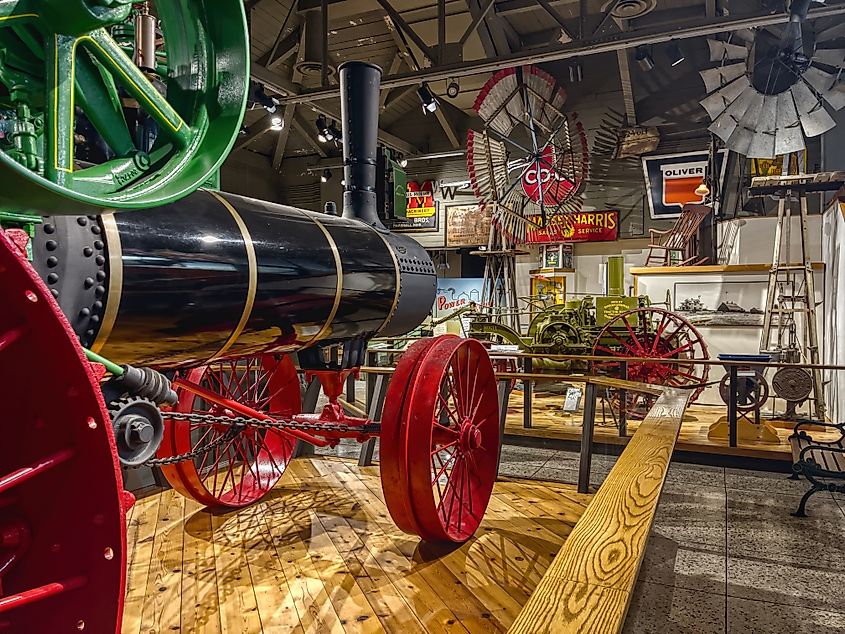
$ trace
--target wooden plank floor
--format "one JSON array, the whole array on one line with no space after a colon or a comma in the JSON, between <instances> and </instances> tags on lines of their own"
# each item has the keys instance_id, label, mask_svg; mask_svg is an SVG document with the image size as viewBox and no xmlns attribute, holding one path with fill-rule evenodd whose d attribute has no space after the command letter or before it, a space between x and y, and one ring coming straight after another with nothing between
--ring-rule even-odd
<instances>
[{"instance_id":1,"label":"wooden plank floor","mask_svg":"<svg viewBox=\"0 0 845 634\"><path fill-rule=\"evenodd\" d=\"M779 444L744 441L740 441L737 448L729 448L727 440L712 440L707 437L710 425L726 413L725 407L692 405L687 410L676 447L679 451L722 454L731 456L791 461L791 452L787 438L792 433L788 423L780 423L776 430L780 440ZM523 392L516 390L511 393L505 431L507 435L581 442L581 412L570 415L561 414L564 396L546 393L535 393L533 401L533 426L529 430L523 427ZM594 439L596 443L623 444L625 440L620 438L608 410L606 424L602 424L602 412L599 406ZM813 438L836 440L840 434L813 431ZM632 436L638 427L639 421L628 421L628 434Z\"/></svg>"},{"instance_id":2,"label":"wooden plank floor","mask_svg":"<svg viewBox=\"0 0 845 634\"><path fill-rule=\"evenodd\" d=\"M277 487L260 503L236 513L213 515L171 491L140 500L132 511L129 526L129 573L123 633L131 634L175 632L229 634L308 632L500 632L510 627L591 499L567 485L508 480L497 483L484 521L475 538L456 550L427 546L396 528L384 505L377 467L360 468L350 461L320 458L294 460Z\"/></svg>"}]
</instances>

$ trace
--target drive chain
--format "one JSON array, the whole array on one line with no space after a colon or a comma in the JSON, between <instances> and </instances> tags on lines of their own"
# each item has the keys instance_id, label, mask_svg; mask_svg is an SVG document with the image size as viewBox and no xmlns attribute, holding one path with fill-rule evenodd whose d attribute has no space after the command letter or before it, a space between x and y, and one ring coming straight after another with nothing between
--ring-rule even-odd
<instances>
[{"instance_id":1,"label":"drive chain","mask_svg":"<svg viewBox=\"0 0 845 634\"><path fill-rule=\"evenodd\" d=\"M378 433L381 425L375 424L354 426L325 423L308 423L279 420L269 418L263 419L247 417L237 417L198 413L162 412L162 418L175 422L185 422L206 425L218 425L231 427L226 432L213 440L195 448L192 451L164 458L154 458L147 461L144 465L149 467L170 465L194 459L204 455L210 451L233 440L247 427L279 431L299 430L305 432L335 432L339 430L364 434Z\"/></svg>"}]
</instances>

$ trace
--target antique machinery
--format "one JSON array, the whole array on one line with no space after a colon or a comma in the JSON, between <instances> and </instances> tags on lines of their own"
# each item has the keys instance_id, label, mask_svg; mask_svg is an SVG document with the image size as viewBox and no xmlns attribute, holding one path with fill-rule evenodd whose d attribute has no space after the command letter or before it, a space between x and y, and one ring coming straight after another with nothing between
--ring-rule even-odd
<instances>
[{"instance_id":1,"label":"antique machinery","mask_svg":"<svg viewBox=\"0 0 845 634\"><path fill-rule=\"evenodd\" d=\"M0 271L5 309L0 321L0 353L15 372L2 383L14 407L0 459L0 631L119 630L125 562L125 505L117 464L158 464L176 489L208 505L235 509L261 498L281 476L298 439L325 447L345 438L381 438L382 480L389 512L403 529L431 540L464 541L477 529L492 491L499 445L498 408L492 364L480 342L449 337L419 341L401 359L388 389L382 423L346 416L337 399L345 378L361 364L368 339L377 334L400 334L421 324L434 300L435 272L429 257L415 242L384 230L376 213L375 160L380 69L354 62L340 68L346 192L342 219L210 191L194 192L224 157L240 125L246 91L247 48L242 4L233 0L209 4L196 1L133 3L124 0L0 1L0 101L5 105L0 153L0 197L11 211L1 219L24 227L6 232L29 250L42 283L6 236L0 240ZM319 414L302 413L294 352L301 368L321 382L329 402ZM72 78L47 91L51 77ZM105 367L113 377L96 387ZM78 539L66 540L78 521ZM85 489L84 501L69 492ZM44 359L57 371L45 374ZM143 210L112 215L113 209Z\"/></svg>"},{"instance_id":2,"label":"antique machinery","mask_svg":"<svg viewBox=\"0 0 845 634\"><path fill-rule=\"evenodd\" d=\"M693 393L692 401L703 391L708 375L708 366L697 362L709 358L707 348L699 332L687 320L673 312L649 305L648 297L633 298L624 296L624 268L620 259L610 258L608 269L608 297L587 297L547 308L533 319L525 336L483 315L477 315L471 324L470 335L483 340L498 339L519 346L521 350L540 355L577 355L614 357L607 361L561 361L539 358L533 360L533 368L538 371L596 371L641 382L680 387L698 386ZM650 409L653 399L646 395L628 395L627 409L630 416L644 415ZM678 359L678 364L652 363L637 359Z\"/></svg>"},{"instance_id":3,"label":"antique machinery","mask_svg":"<svg viewBox=\"0 0 845 634\"><path fill-rule=\"evenodd\" d=\"M399 445L420 443L427 432L430 455L422 466L402 464L403 477L385 472L385 491L392 512L403 507L425 468L431 471L424 479L433 490L466 498L476 513L486 505L483 490L472 500L461 490L450 493L445 486L451 473L468 486L461 455L473 456L499 446L496 420L495 384L485 351L473 341L431 340L400 363L410 367L392 380L387 402L413 400L412 409L388 405L381 425L346 416L337 401L344 378L363 363L367 342L374 336L397 336L417 327L429 313L435 294L435 270L426 252L412 239L387 232L376 213L376 150L379 68L363 63L348 63L341 68L345 188L343 217L319 214L213 191L199 191L179 201L140 213L93 216L49 216L35 233L33 261L85 347L115 363L151 366L176 378L178 401L172 413L164 412L164 430L147 398L118 399L111 407L113 416L121 416L122 459L131 465L141 462L143 439L159 445L157 463L177 490L211 506L241 507L262 497L280 478L298 440L320 446L335 444L344 436L361 440L382 435L382 468L389 470L391 450L400 462L413 459ZM413 507L429 516L412 523L404 510L397 511L400 525L430 539L461 540L470 537L475 526L461 505L436 496ZM299 367L320 380L331 403L318 415L302 414L295 366L285 354L297 352ZM477 456L472 468L484 469L480 487L489 495L496 469ZM418 372L424 372L427 389L417 395ZM454 516L436 510L446 503ZM439 398L450 402L451 418ZM428 388L443 383L442 392Z\"/></svg>"}]
</instances>

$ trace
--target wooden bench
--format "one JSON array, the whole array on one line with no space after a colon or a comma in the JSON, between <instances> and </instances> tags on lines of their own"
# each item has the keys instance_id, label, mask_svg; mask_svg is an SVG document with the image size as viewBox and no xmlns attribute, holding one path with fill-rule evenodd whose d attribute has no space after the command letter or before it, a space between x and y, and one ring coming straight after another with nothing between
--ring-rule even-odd
<instances>
[{"instance_id":1,"label":"wooden bench","mask_svg":"<svg viewBox=\"0 0 845 634\"><path fill-rule=\"evenodd\" d=\"M688 390L666 388L636 432L510 629L511 634L578 632L596 634L621 631L636 581L668 468L690 394Z\"/></svg>"},{"instance_id":2,"label":"wooden bench","mask_svg":"<svg viewBox=\"0 0 845 634\"><path fill-rule=\"evenodd\" d=\"M803 421L798 423L789 439L792 448L793 462L793 471L796 477L803 475L813 486L804 494L796 511L793 515L799 517L806 517L806 504L810 497L819 491L836 491L845 493L845 424L834 424L815 421ZM802 427L819 426L836 429L842 434L837 441L829 442L815 441Z\"/></svg>"}]
</instances>

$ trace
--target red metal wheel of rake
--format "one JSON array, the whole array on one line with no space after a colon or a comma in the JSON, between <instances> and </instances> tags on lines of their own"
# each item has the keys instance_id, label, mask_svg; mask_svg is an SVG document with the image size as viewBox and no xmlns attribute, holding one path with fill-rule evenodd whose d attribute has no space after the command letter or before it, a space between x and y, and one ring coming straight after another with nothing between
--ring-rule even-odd
<instances>
[{"instance_id":1,"label":"red metal wheel of rake","mask_svg":"<svg viewBox=\"0 0 845 634\"><path fill-rule=\"evenodd\" d=\"M126 562L126 509L134 498L124 493L112 430L94 371L83 355L77 339L43 282L39 279L17 247L0 230L0 294L4 304L0 316L0 361L4 370L0 384L6 410L0 421L5 440L0 444L0 631L35 633L85 631L119 633L123 606Z\"/></svg>"},{"instance_id":2,"label":"red metal wheel of rake","mask_svg":"<svg viewBox=\"0 0 845 634\"><path fill-rule=\"evenodd\" d=\"M469 539L480 525L495 483L500 439L498 402L495 377L490 359L483 345L475 340L446 336L416 343L400 359L386 395L381 438L381 478L387 506L396 524L406 532L418 535L425 540L460 543Z\"/></svg>"},{"instance_id":3,"label":"red metal wheel of rake","mask_svg":"<svg viewBox=\"0 0 845 634\"><path fill-rule=\"evenodd\" d=\"M246 427L228 440L193 459L162 467L163 473L172 486L182 494L209 507L242 508L259 500L278 482L292 456L296 441L294 437L281 431ZM288 356L266 355L244 359L216 362L187 372L185 378L218 394L279 419L301 412L300 384L294 364ZM231 430L231 426L166 420L164 438L157 457L163 458L191 452L195 448L217 442ZM178 388L179 401L174 410L181 413L205 413L236 416L233 412L208 402L186 389Z\"/></svg>"},{"instance_id":4,"label":"red metal wheel of rake","mask_svg":"<svg viewBox=\"0 0 845 634\"><path fill-rule=\"evenodd\" d=\"M677 359L678 363L650 363L646 361L633 361L627 363L627 376L622 377L622 364L617 361L592 362L592 370L637 382L674 387L687 387L698 386L693 391L690 402L694 402L702 392L708 376L710 366L696 362L709 359L709 353L701 335L691 323L676 313L661 308L645 307L623 313L609 321L600 332L593 347L593 356L608 356L620 359L633 358ZM656 400L655 396L628 392L626 400L626 414L632 418L640 418L646 415ZM618 409L620 405L617 395L610 398L612 407Z\"/></svg>"}]
</instances>

